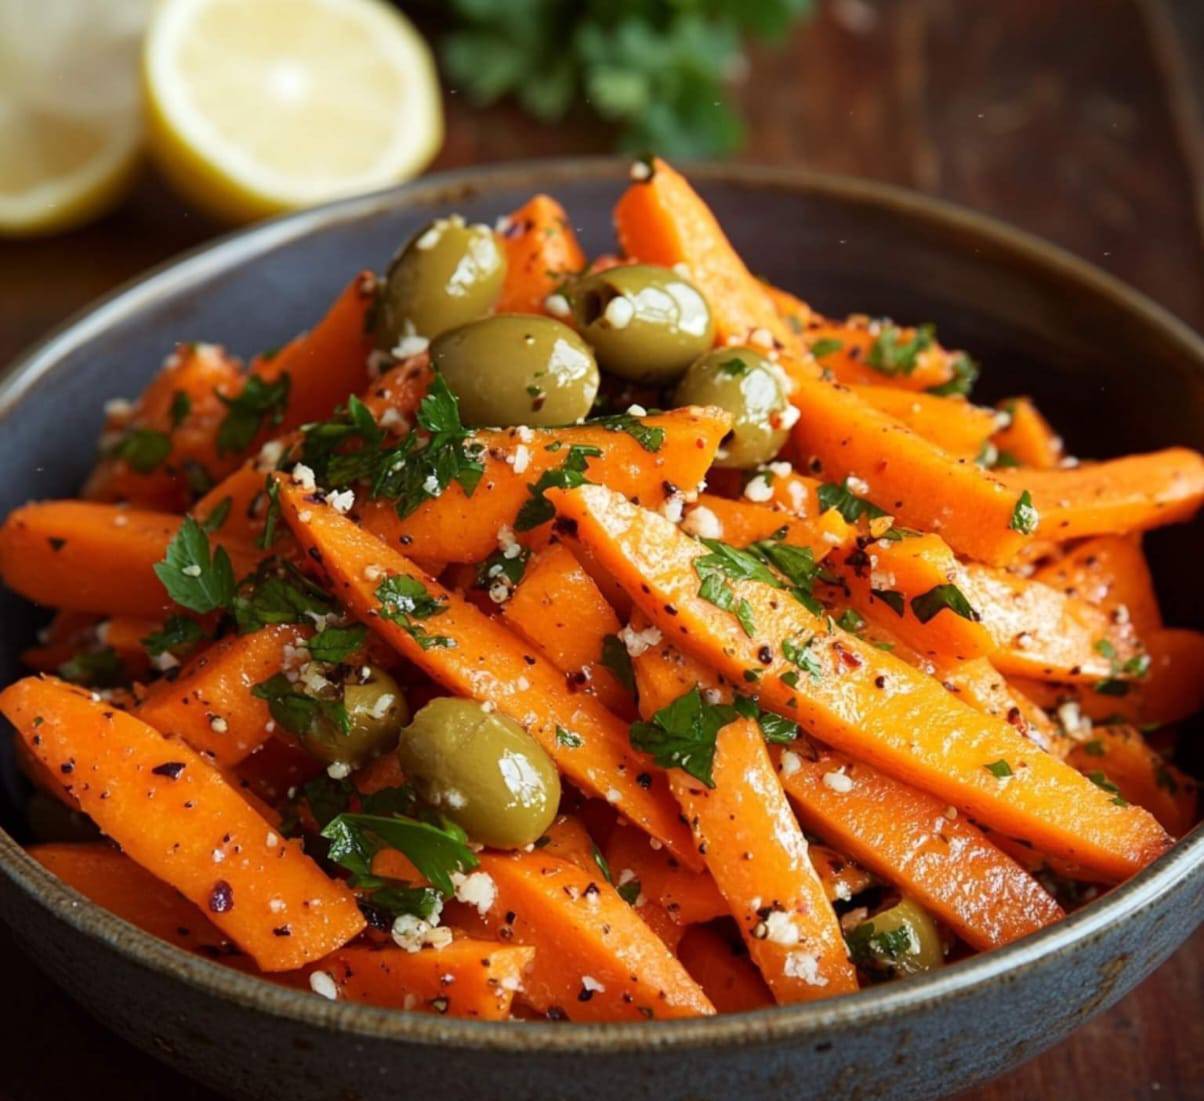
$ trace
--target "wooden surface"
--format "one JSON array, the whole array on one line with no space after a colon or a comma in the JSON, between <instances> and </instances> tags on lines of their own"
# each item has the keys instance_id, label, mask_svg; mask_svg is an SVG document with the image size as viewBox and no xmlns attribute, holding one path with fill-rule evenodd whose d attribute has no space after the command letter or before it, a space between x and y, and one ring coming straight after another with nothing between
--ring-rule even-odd
<instances>
[{"instance_id":1,"label":"wooden surface","mask_svg":"<svg viewBox=\"0 0 1204 1101\"><path fill-rule=\"evenodd\" d=\"M945 197L1012 222L1077 252L1143 290L1199 329L1204 329L1204 147L1199 98L1204 92L1204 5L1195 0L992 0L829 0L819 17L781 49L756 51L744 93L752 133L742 159L765 163L795 163L899 183ZM1204 935L1200 933L1122 1003L1040 1058L959 1101L1163 1099L1204 1099ZM128 203L100 224L59 239L0 244L0 364L92 299L177 252L206 240L221 228L186 210L149 173ZM112 1038L37 975L0 930L0 948L14 1005L25 1006L21 1027L0 1028L0 1101L46 1101L71 1095L83 1081L94 1096L211 1101L211 1095ZM534 156L601 151L607 135L587 120L546 128L511 110L471 111L453 89L447 97L450 134L435 168Z\"/></svg>"}]
</instances>

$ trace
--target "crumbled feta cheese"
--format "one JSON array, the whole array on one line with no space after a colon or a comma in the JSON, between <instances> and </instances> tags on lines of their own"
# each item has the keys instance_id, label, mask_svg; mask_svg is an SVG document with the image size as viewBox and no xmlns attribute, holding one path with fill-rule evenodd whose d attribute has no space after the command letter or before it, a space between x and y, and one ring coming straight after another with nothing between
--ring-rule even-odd
<instances>
[{"instance_id":1,"label":"crumbled feta cheese","mask_svg":"<svg viewBox=\"0 0 1204 1101\"><path fill-rule=\"evenodd\" d=\"M583 989L592 993L601 993L606 991L606 986L590 975L582 975L582 985Z\"/></svg>"},{"instance_id":2,"label":"crumbled feta cheese","mask_svg":"<svg viewBox=\"0 0 1204 1101\"><path fill-rule=\"evenodd\" d=\"M780 412L777 417L778 427L784 430L789 430L797 423L801 415L799 408L792 404L788 404L785 409Z\"/></svg>"},{"instance_id":3,"label":"crumbled feta cheese","mask_svg":"<svg viewBox=\"0 0 1204 1101\"><path fill-rule=\"evenodd\" d=\"M395 702L395 696L391 693L382 693L374 703L369 712L372 717L378 720L384 718Z\"/></svg>"},{"instance_id":4,"label":"crumbled feta cheese","mask_svg":"<svg viewBox=\"0 0 1204 1101\"><path fill-rule=\"evenodd\" d=\"M219 848L212 850L211 857L213 863L220 863L224 861L226 854L222 849Z\"/></svg>"},{"instance_id":5,"label":"crumbled feta cheese","mask_svg":"<svg viewBox=\"0 0 1204 1101\"><path fill-rule=\"evenodd\" d=\"M627 414L634 417L643 417L648 415L646 408L639 404L633 403L626 410Z\"/></svg>"},{"instance_id":6,"label":"crumbled feta cheese","mask_svg":"<svg viewBox=\"0 0 1204 1101\"><path fill-rule=\"evenodd\" d=\"M409 426L407 420L397 408L390 406L380 415L378 423L382 428L399 433L406 430Z\"/></svg>"},{"instance_id":7,"label":"crumbled feta cheese","mask_svg":"<svg viewBox=\"0 0 1204 1101\"><path fill-rule=\"evenodd\" d=\"M333 1001L338 999L338 988L332 976L327 972L320 970L315 970L310 974L309 981L311 989L314 993Z\"/></svg>"},{"instance_id":8,"label":"crumbled feta cheese","mask_svg":"<svg viewBox=\"0 0 1204 1101\"><path fill-rule=\"evenodd\" d=\"M645 161L637 160L632 163L629 172L630 177L633 181L642 182L649 180L653 174L652 167Z\"/></svg>"},{"instance_id":9,"label":"crumbled feta cheese","mask_svg":"<svg viewBox=\"0 0 1204 1101\"><path fill-rule=\"evenodd\" d=\"M782 750L780 757L780 770L782 775L787 778L798 772L802 766L802 761L798 754L790 750Z\"/></svg>"},{"instance_id":10,"label":"crumbled feta cheese","mask_svg":"<svg viewBox=\"0 0 1204 1101\"><path fill-rule=\"evenodd\" d=\"M625 646L629 655L633 658L639 657L649 649L659 644L662 639L662 632L655 626L650 626L642 630L635 630L629 625L623 628L618 632L618 636Z\"/></svg>"},{"instance_id":11,"label":"crumbled feta cheese","mask_svg":"<svg viewBox=\"0 0 1204 1101\"><path fill-rule=\"evenodd\" d=\"M660 515L670 522L676 524L681 521L685 502L684 494L679 491L669 495L659 508Z\"/></svg>"},{"instance_id":12,"label":"crumbled feta cheese","mask_svg":"<svg viewBox=\"0 0 1204 1101\"><path fill-rule=\"evenodd\" d=\"M824 774L823 779L824 785L830 789L839 793L846 793L852 790L854 786L852 779L840 770L834 770Z\"/></svg>"},{"instance_id":13,"label":"crumbled feta cheese","mask_svg":"<svg viewBox=\"0 0 1204 1101\"><path fill-rule=\"evenodd\" d=\"M214 715L209 717L209 727L216 733L226 733L229 729L227 720L220 716Z\"/></svg>"},{"instance_id":14,"label":"crumbled feta cheese","mask_svg":"<svg viewBox=\"0 0 1204 1101\"><path fill-rule=\"evenodd\" d=\"M766 939L773 943L785 946L792 946L798 943L800 936L798 928L791 915L781 910L775 910L769 914L765 920L766 930Z\"/></svg>"},{"instance_id":15,"label":"crumbled feta cheese","mask_svg":"<svg viewBox=\"0 0 1204 1101\"><path fill-rule=\"evenodd\" d=\"M867 496L870 492L870 486L865 480L855 475L851 474L846 479L846 485L849 491L859 496Z\"/></svg>"},{"instance_id":16,"label":"crumbled feta cheese","mask_svg":"<svg viewBox=\"0 0 1204 1101\"><path fill-rule=\"evenodd\" d=\"M512 463L515 474L522 474L527 470L530 460L530 452L527 446L520 444L515 449Z\"/></svg>"},{"instance_id":17,"label":"crumbled feta cheese","mask_svg":"<svg viewBox=\"0 0 1204 1101\"><path fill-rule=\"evenodd\" d=\"M316 487L315 473L311 468L302 463L297 463L293 468L291 472L291 478L292 482L303 490L308 491L313 491Z\"/></svg>"},{"instance_id":18,"label":"crumbled feta cheese","mask_svg":"<svg viewBox=\"0 0 1204 1101\"><path fill-rule=\"evenodd\" d=\"M722 702L722 693L717 689L713 688L703 689L702 695L704 700L708 705L715 706Z\"/></svg>"},{"instance_id":19,"label":"crumbled feta cheese","mask_svg":"<svg viewBox=\"0 0 1204 1101\"><path fill-rule=\"evenodd\" d=\"M183 567L181 571L184 575L191 577L199 577L202 573L202 567L198 564L190 564Z\"/></svg>"},{"instance_id":20,"label":"crumbled feta cheese","mask_svg":"<svg viewBox=\"0 0 1204 1101\"><path fill-rule=\"evenodd\" d=\"M105 402L103 407L106 418L111 421L122 423L126 421L133 415L134 405L130 400L123 398L114 398Z\"/></svg>"},{"instance_id":21,"label":"crumbled feta cheese","mask_svg":"<svg viewBox=\"0 0 1204 1101\"><path fill-rule=\"evenodd\" d=\"M269 900L268 907L271 913L280 913L286 910L287 906L284 900L278 897L274 897Z\"/></svg>"},{"instance_id":22,"label":"crumbled feta cheese","mask_svg":"<svg viewBox=\"0 0 1204 1101\"><path fill-rule=\"evenodd\" d=\"M347 778L352 773L352 767L348 762L340 761L330 763L326 770L327 774L331 779L340 780Z\"/></svg>"},{"instance_id":23,"label":"crumbled feta cheese","mask_svg":"<svg viewBox=\"0 0 1204 1101\"><path fill-rule=\"evenodd\" d=\"M622 792L616 788L611 787L607 791L605 797L608 803L615 804L619 803L622 799Z\"/></svg>"},{"instance_id":24,"label":"crumbled feta cheese","mask_svg":"<svg viewBox=\"0 0 1204 1101\"><path fill-rule=\"evenodd\" d=\"M708 507L700 505L690 510L686 515L681 529L689 534L699 538L722 539L724 531L722 523L713 511Z\"/></svg>"},{"instance_id":25,"label":"crumbled feta cheese","mask_svg":"<svg viewBox=\"0 0 1204 1101\"><path fill-rule=\"evenodd\" d=\"M326 499L328 504L339 514L346 515L354 505L355 499L355 493L350 488L339 492L331 493Z\"/></svg>"},{"instance_id":26,"label":"crumbled feta cheese","mask_svg":"<svg viewBox=\"0 0 1204 1101\"><path fill-rule=\"evenodd\" d=\"M165 672L179 666L181 662L171 653L166 651L151 658L151 665L158 671Z\"/></svg>"},{"instance_id":27,"label":"crumbled feta cheese","mask_svg":"<svg viewBox=\"0 0 1204 1101\"><path fill-rule=\"evenodd\" d=\"M769 349L773 348L774 344L774 339L772 333L767 329L762 327L751 330L748 339L750 344Z\"/></svg>"},{"instance_id":28,"label":"crumbled feta cheese","mask_svg":"<svg viewBox=\"0 0 1204 1101\"><path fill-rule=\"evenodd\" d=\"M603 312L603 320L613 328L621 330L626 328L635 317L635 308L631 300L620 294L609 301Z\"/></svg>"},{"instance_id":29,"label":"crumbled feta cheese","mask_svg":"<svg viewBox=\"0 0 1204 1101\"><path fill-rule=\"evenodd\" d=\"M451 877L457 901L475 907L481 916L487 914L497 899L497 887L491 876L484 871L476 871L469 874L453 873Z\"/></svg>"},{"instance_id":30,"label":"crumbled feta cheese","mask_svg":"<svg viewBox=\"0 0 1204 1101\"><path fill-rule=\"evenodd\" d=\"M424 480L422 484L423 491L430 497L438 497L443 492L438 478L435 474L430 474Z\"/></svg>"},{"instance_id":31,"label":"crumbled feta cheese","mask_svg":"<svg viewBox=\"0 0 1204 1101\"><path fill-rule=\"evenodd\" d=\"M380 565L374 564L369 564L364 567L362 572L365 580L370 581L377 581L381 579L385 576L386 572Z\"/></svg>"},{"instance_id":32,"label":"crumbled feta cheese","mask_svg":"<svg viewBox=\"0 0 1204 1101\"><path fill-rule=\"evenodd\" d=\"M809 985L820 987L827 985L828 979L819 973L819 965L817 956L812 953L797 951L788 954L783 967L784 974L789 977L799 978Z\"/></svg>"},{"instance_id":33,"label":"crumbled feta cheese","mask_svg":"<svg viewBox=\"0 0 1204 1101\"><path fill-rule=\"evenodd\" d=\"M268 848L275 848L279 842L279 838L277 834L269 830L265 838L265 843Z\"/></svg>"},{"instance_id":34,"label":"crumbled feta cheese","mask_svg":"<svg viewBox=\"0 0 1204 1101\"><path fill-rule=\"evenodd\" d=\"M559 318L567 318L571 313L571 307L569 301L563 293L552 293L545 298L543 303L545 311L551 316Z\"/></svg>"},{"instance_id":35,"label":"crumbled feta cheese","mask_svg":"<svg viewBox=\"0 0 1204 1101\"><path fill-rule=\"evenodd\" d=\"M297 515L299 522L308 524L312 518L313 514L311 510L305 509L299 511Z\"/></svg>"},{"instance_id":36,"label":"crumbled feta cheese","mask_svg":"<svg viewBox=\"0 0 1204 1101\"><path fill-rule=\"evenodd\" d=\"M255 461L255 466L258 471L264 472L276 469L284 453L285 445L283 441L277 440L272 440L265 443L261 448Z\"/></svg>"},{"instance_id":37,"label":"crumbled feta cheese","mask_svg":"<svg viewBox=\"0 0 1204 1101\"><path fill-rule=\"evenodd\" d=\"M1059 722L1068 735L1075 736L1090 732L1092 728L1091 720L1083 715L1079 704L1071 699L1060 704L1055 711Z\"/></svg>"},{"instance_id":38,"label":"crumbled feta cheese","mask_svg":"<svg viewBox=\"0 0 1204 1101\"><path fill-rule=\"evenodd\" d=\"M407 321L405 329L398 342L392 351L393 356L399 359L406 359L420 354L427 350L430 339L415 332L411 323Z\"/></svg>"},{"instance_id":39,"label":"crumbled feta cheese","mask_svg":"<svg viewBox=\"0 0 1204 1101\"><path fill-rule=\"evenodd\" d=\"M769 480L759 473L749 480L744 489L744 495L747 499L756 503L764 503L770 501L773 496L773 490Z\"/></svg>"}]
</instances>

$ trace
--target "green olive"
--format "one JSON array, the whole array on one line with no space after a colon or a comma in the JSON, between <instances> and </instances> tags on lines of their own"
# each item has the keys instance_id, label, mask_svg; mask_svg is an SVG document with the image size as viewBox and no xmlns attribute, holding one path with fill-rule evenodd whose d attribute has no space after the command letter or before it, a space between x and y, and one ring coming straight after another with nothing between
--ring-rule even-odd
<instances>
[{"instance_id":1,"label":"green olive","mask_svg":"<svg viewBox=\"0 0 1204 1101\"><path fill-rule=\"evenodd\" d=\"M487 713L480 703L471 700L439 697L422 708L403 732L397 749L401 768L422 798L463 828L473 842L510 850L532 844L543 834L557 813L561 789L556 767L542 747L515 721L495 711Z\"/></svg>"},{"instance_id":2,"label":"green olive","mask_svg":"<svg viewBox=\"0 0 1204 1101\"><path fill-rule=\"evenodd\" d=\"M492 229L480 224L467 225L459 215L433 221L418 233L400 250L388 269L375 318L376 346L388 351L402 345L405 338L417 336L431 339L443 332L489 313L499 299L506 273L506 257Z\"/></svg>"},{"instance_id":3,"label":"green olive","mask_svg":"<svg viewBox=\"0 0 1204 1101\"><path fill-rule=\"evenodd\" d=\"M732 429L721 445L716 466L748 469L770 461L778 454L788 435L786 415L789 401L779 369L757 350L747 347L716 348L692 364L676 389L675 400L678 405L708 405L720 407L732 415Z\"/></svg>"},{"instance_id":4,"label":"green olive","mask_svg":"<svg viewBox=\"0 0 1204 1101\"><path fill-rule=\"evenodd\" d=\"M611 373L635 382L667 384L679 378L691 363L713 345L714 323L706 301L693 285L670 269L648 265L619 266L584 277L570 292L575 326L593 347L600 365Z\"/></svg>"},{"instance_id":5,"label":"green olive","mask_svg":"<svg viewBox=\"0 0 1204 1101\"><path fill-rule=\"evenodd\" d=\"M472 426L561 425L583 420L590 411L599 386L599 374L590 346L572 329L556 320L532 315L500 314L466 324L440 336L431 344L431 361L459 400L461 419Z\"/></svg>"},{"instance_id":6,"label":"green olive","mask_svg":"<svg viewBox=\"0 0 1204 1101\"><path fill-rule=\"evenodd\" d=\"M909 898L902 898L898 903L856 926L848 936L851 953L855 962L868 969L899 975L911 975L934 969L944 964L944 955L940 935L932 918L923 908Z\"/></svg>"},{"instance_id":7,"label":"green olive","mask_svg":"<svg viewBox=\"0 0 1204 1101\"><path fill-rule=\"evenodd\" d=\"M338 762L358 766L396 745L401 728L410 720L409 707L403 691L390 674L373 665L355 666L341 684L332 686L329 697L332 701L340 698L349 723L346 732L327 715L318 716L306 733L299 736L303 746L311 755L328 764Z\"/></svg>"}]
</instances>

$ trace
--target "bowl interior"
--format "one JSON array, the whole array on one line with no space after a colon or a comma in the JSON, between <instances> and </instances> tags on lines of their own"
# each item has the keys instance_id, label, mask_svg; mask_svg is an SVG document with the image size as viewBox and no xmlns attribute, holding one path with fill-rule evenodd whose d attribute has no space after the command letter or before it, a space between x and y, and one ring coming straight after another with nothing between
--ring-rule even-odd
<instances>
[{"instance_id":1,"label":"bowl interior","mask_svg":"<svg viewBox=\"0 0 1204 1101\"><path fill-rule=\"evenodd\" d=\"M1099 457L1178 444L1204 449L1204 343L1146 302L1058 253L984 222L882 188L798 174L704 168L695 174L700 189L753 269L828 313L860 312L935 323L945 344L968 349L984 368L976 396L983 401L1034 393L1075 454ZM280 344L315 320L343 284L360 268L381 269L396 246L433 214L453 211L490 223L540 189L563 201L589 255L615 249L609 212L625 181L622 165L606 162L513 167L441 180L287 219L230 239L140 283L37 351L0 395L0 516L28 499L73 495L92 463L105 398L135 395L177 341L217 342L244 356ZM1156 532L1149 541L1162 597L1173 624L1198 625L1204 605L1204 575L1196 568L1201 525ZM0 591L0 677L5 684L21 673L17 655L46 614ZM0 824L21 838L21 785L6 744L0 752Z\"/></svg>"}]
</instances>

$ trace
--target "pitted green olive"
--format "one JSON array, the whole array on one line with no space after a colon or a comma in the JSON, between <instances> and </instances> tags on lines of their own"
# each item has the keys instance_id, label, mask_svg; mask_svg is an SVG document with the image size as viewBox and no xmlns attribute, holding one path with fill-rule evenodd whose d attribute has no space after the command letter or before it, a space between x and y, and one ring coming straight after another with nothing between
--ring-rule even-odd
<instances>
[{"instance_id":1,"label":"pitted green olive","mask_svg":"<svg viewBox=\"0 0 1204 1101\"><path fill-rule=\"evenodd\" d=\"M433 338L450 329L488 314L500 296L506 272L506 257L492 229L480 224L467 225L459 215L434 221L413 237L394 258L387 273L375 317L376 345L385 350L404 349L406 337Z\"/></svg>"},{"instance_id":2,"label":"pitted green olive","mask_svg":"<svg viewBox=\"0 0 1204 1101\"><path fill-rule=\"evenodd\" d=\"M693 285L670 269L648 265L620 266L586 276L570 292L575 326L592 346L601 366L611 373L634 382L668 384L682 375L691 363L713 345L714 324L707 302Z\"/></svg>"},{"instance_id":3,"label":"pitted green olive","mask_svg":"<svg viewBox=\"0 0 1204 1101\"><path fill-rule=\"evenodd\" d=\"M717 466L747 469L772 461L787 439L789 402L780 371L763 354L749 347L716 348L692 364L676 389L675 400L678 405L713 405L725 410L732 415L732 429L721 445Z\"/></svg>"},{"instance_id":4,"label":"pitted green olive","mask_svg":"<svg viewBox=\"0 0 1204 1101\"><path fill-rule=\"evenodd\" d=\"M911 975L934 969L944 963L944 953L939 932L929 914L913 900L904 897L898 903L856 926L847 937L854 962L867 969L900 975Z\"/></svg>"},{"instance_id":5,"label":"pitted green olive","mask_svg":"<svg viewBox=\"0 0 1204 1101\"><path fill-rule=\"evenodd\" d=\"M345 732L325 713L315 719L306 733L298 735L303 746L312 756L326 763L342 762L356 767L396 745L401 728L410 720L409 706L403 691L391 675L375 665L354 666L341 685L333 685L329 695L333 701L340 696L349 726ZM325 698L325 690L319 696Z\"/></svg>"},{"instance_id":6,"label":"pitted green olive","mask_svg":"<svg viewBox=\"0 0 1204 1101\"><path fill-rule=\"evenodd\" d=\"M495 711L487 713L477 701L444 697L433 700L421 709L403 732L397 749L401 768L423 799L462 827L473 842L511 850L531 844L542 835L557 813L561 789L556 767L541 746L515 721Z\"/></svg>"},{"instance_id":7,"label":"pitted green olive","mask_svg":"<svg viewBox=\"0 0 1204 1101\"><path fill-rule=\"evenodd\" d=\"M431 344L431 361L459 400L461 420L470 426L559 425L580 421L589 413L599 386L599 373L590 346L568 326L549 318L530 315L500 314L464 325L440 336Z\"/></svg>"}]
</instances>

